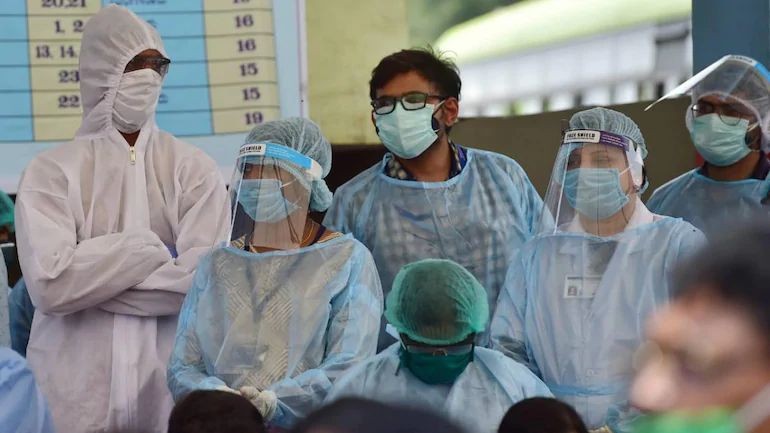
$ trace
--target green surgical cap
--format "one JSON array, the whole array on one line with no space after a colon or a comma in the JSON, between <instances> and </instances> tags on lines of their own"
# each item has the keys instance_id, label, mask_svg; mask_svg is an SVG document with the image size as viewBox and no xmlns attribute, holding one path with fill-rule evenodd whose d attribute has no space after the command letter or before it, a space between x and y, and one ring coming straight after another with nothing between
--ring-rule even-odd
<instances>
[{"instance_id":1,"label":"green surgical cap","mask_svg":"<svg viewBox=\"0 0 770 433\"><path fill-rule=\"evenodd\" d=\"M450 345L460 342L471 334L484 331L489 318L489 308L486 291L472 274L460 265L450 260L427 259L406 265L399 271L394 280L392 290L387 297L385 317L398 331L416 341L431 345Z\"/></svg>"}]
</instances>

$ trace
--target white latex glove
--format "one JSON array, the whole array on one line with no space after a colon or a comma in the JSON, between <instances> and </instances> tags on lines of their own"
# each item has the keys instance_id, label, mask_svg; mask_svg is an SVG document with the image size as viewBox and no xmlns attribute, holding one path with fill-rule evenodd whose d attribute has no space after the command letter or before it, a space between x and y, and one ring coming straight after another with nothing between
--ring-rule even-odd
<instances>
[{"instance_id":1,"label":"white latex glove","mask_svg":"<svg viewBox=\"0 0 770 433\"><path fill-rule=\"evenodd\" d=\"M262 416L265 422L270 421L274 416L277 409L277 404L278 402L276 394L272 391L267 390L265 391L260 391L254 387L250 386L245 386L240 388L240 394L251 402L258 410Z\"/></svg>"}]
</instances>

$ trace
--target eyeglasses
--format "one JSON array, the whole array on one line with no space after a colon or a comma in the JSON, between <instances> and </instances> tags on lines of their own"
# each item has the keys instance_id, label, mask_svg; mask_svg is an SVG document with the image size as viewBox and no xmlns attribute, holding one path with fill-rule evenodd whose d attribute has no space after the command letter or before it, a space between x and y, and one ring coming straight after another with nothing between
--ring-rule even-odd
<instances>
[{"instance_id":1,"label":"eyeglasses","mask_svg":"<svg viewBox=\"0 0 770 433\"><path fill-rule=\"evenodd\" d=\"M162 76L167 74L171 61L170 59L160 56L145 57L141 56L138 56L129 61L124 70L124 73L132 72L143 69L152 69Z\"/></svg>"},{"instance_id":2,"label":"eyeglasses","mask_svg":"<svg viewBox=\"0 0 770 433\"><path fill-rule=\"evenodd\" d=\"M475 345L474 343L475 335L472 335L460 342L451 345L441 346L434 346L416 342L410 338L402 334L402 345L408 352L416 354L423 354L435 356L466 355L473 351Z\"/></svg>"},{"instance_id":3,"label":"eyeglasses","mask_svg":"<svg viewBox=\"0 0 770 433\"><path fill-rule=\"evenodd\" d=\"M744 105L736 103L715 104L705 101L699 101L690 107L694 117L698 117L704 115L716 113L722 122L728 125L733 126L737 125L742 120L748 120L750 123L756 121L755 115Z\"/></svg>"},{"instance_id":4,"label":"eyeglasses","mask_svg":"<svg viewBox=\"0 0 770 433\"><path fill-rule=\"evenodd\" d=\"M412 111L419 110L425 107L429 98L435 98L441 100L447 99L444 97L439 95L435 95L419 92L410 92L398 97L382 97L372 100L371 103L374 113L381 115L389 114L395 110L397 102L400 102L403 108L408 111Z\"/></svg>"},{"instance_id":5,"label":"eyeglasses","mask_svg":"<svg viewBox=\"0 0 770 433\"><path fill-rule=\"evenodd\" d=\"M691 382L707 383L716 381L740 369L754 365L764 365L765 359L762 355L752 356L742 356L738 357L717 353L717 349L708 345L708 343L699 342L691 347L681 348L664 348L653 342L646 342L640 346L633 357L633 367L637 372L654 363L661 363L674 368L675 373L679 379Z\"/></svg>"}]
</instances>

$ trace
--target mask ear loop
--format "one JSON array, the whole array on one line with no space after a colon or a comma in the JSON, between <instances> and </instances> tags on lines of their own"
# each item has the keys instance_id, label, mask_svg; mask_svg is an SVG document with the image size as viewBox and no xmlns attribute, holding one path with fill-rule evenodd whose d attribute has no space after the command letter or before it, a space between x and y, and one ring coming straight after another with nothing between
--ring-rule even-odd
<instances>
[{"instance_id":1,"label":"mask ear loop","mask_svg":"<svg viewBox=\"0 0 770 433\"><path fill-rule=\"evenodd\" d=\"M446 101L446 99L445 99L440 102L440 103L436 105L434 110L432 111L431 118L431 127L433 131L433 132L438 134L441 130L441 125L435 117L435 114L441 109L443 105ZM434 121L437 126L438 127L434 127ZM449 128L449 126L445 125L445 128Z\"/></svg>"},{"instance_id":2,"label":"mask ear loop","mask_svg":"<svg viewBox=\"0 0 770 433\"><path fill-rule=\"evenodd\" d=\"M745 404L736 411L736 419L746 432L752 431L770 417L770 384L767 384Z\"/></svg>"},{"instance_id":3,"label":"mask ear loop","mask_svg":"<svg viewBox=\"0 0 770 433\"><path fill-rule=\"evenodd\" d=\"M744 139L744 143L753 151L757 151L761 150L762 144L762 133L758 138L759 149L754 149L752 146L752 141L750 137L750 133L759 127L760 123L759 121L755 122L755 123L748 125L746 133Z\"/></svg>"}]
</instances>

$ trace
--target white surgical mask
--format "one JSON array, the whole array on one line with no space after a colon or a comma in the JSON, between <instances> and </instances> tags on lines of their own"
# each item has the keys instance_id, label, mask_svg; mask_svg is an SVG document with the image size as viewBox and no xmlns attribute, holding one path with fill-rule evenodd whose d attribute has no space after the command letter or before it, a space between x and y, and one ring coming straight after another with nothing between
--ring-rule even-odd
<instances>
[{"instance_id":1,"label":"white surgical mask","mask_svg":"<svg viewBox=\"0 0 770 433\"><path fill-rule=\"evenodd\" d=\"M112 121L117 130L124 133L132 133L141 129L154 111L159 97L162 81L162 77L152 69L143 69L126 73L122 77L118 88L113 107Z\"/></svg>"},{"instance_id":2,"label":"white surgical mask","mask_svg":"<svg viewBox=\"0 0 770 433\"><path fill-rule=\"evenodd\" d=\"M382 115L374 114L378 135L387 149L399 157L405 159L412 159L417 157L427 150L438 138L438 129L434 129L433 120L433 115L444 101L437 105L426 104L424 108L416 110L405 110L401 104L397 103L393 112Z\"/></svg>"}]
</instances>

